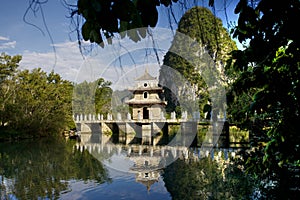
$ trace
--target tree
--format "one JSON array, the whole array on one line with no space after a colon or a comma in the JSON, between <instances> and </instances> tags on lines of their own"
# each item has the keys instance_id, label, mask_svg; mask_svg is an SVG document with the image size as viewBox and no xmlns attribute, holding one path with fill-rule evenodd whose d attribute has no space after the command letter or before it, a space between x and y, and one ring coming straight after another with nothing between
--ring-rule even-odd
<instances>
[{"instance_id":1,"label":"tree","mask_svg":"<svg viewBox=\"0 0 300 200\"><path fill-rule=\"evenodd\" d=\"M228 31L224 28L220 19L215 17L209 9L202 7L194 7L184 14L179 22L178 27L171 46L169 50L164 57L164 65L176 70L189 81L197 96L200 100L201 108L202 109L209 99L209 90L219 84L225 84L225 77L221 75L223 65L229 58L229 53L233 50L237 49L235 42L231 39ZM168 99L168 109L173 112L178 104L176 98L176 93L172 95L165 95ZM163 86L170 78L168 74L169 69L162 66L160 70L160 82ZM180 78L173 78L171 82L181 82ZM169 88L165 88L166 92L172 94Z\"/></svg>"},{"instance_id":2,"label":"tree","mask_svg":"<svg viewBox=\"0 0 300 200\"><path fill-rule=\"evenodd\" d=\"M4 53L1 53L0 58L0 84L1 84L6 80L10 79L13 76L17 69L22 58L20 55L12 56L10 56Z\"/></svg>"},{"instance_id":3,"label":"tree","mask_svg":"<svg viewBox=\"0 0 300 200\"><path fill-rule=\"evenodd\" d=\"M75 115L86 114L84 115L91 114L106 114L110 112L111 108L112 89L110 88L111 82L107 81L106 82L103 78L99 78L98 80L91 82L84 81L84 82L77 84L74 85L73 96L73 111Z\"/></svg>"},{"instance_id":4,"label":"tree","mask_svg":"<svg viewBox=\"0 0 300 200\"><path fill-rule=\"evenodd\" d=\"M72 86L70 82L62 80L60 76L52 72L48 75L39 68L30 71L26 70L18 72L16 79L16 87L14 93L14 100L11 102L14 112L9 121L9 126L19 132L28 134L32 136L47 136L51 134L57 134L66 128L72 119L70 111L71 109L71 98Z\"/></svg>"},{"instance_id":5,"label":"tree","mask_svg":"<svg viewBox=\"0 0 300 200\"><path fill-rule=\"evenodd\" d=\"M1 138L20 137L36 137L56 135L62 132L62 130L74 127L71 111L71 104L72 84L68 81L62 80L60 76L52 72L48 74L44 72L39 68L35 69L30 72L29 70L17 71L18 63L21 59L21 56L15 56L13 57L2 54L4 59L1 62L1 71L7 75L2 77L1 88L2 97L1 102Z\"/></svg>"},{"instance_id":6,"label":"tree","mask_svg":"<svg viewBox=\"0 0 300 200\"><path fill-rule=\"evenodd\" d=\"M112 83L108 81L106 81L102 78L101 78L97 80L98 83L97 88L95 94L95 101L96 113L103 114L107 114L111 109L112 90L110 87L110 86Z\"/></svg>"},{"instance_id":7,"label":"tree","mask_svg":"<svg viewBox=\"0 0 300 200\"><path fill-rule=\"evenodd\" d=\"M297 183L292 181L294 168L300 168L299 146L300 138L299 134L300 130L296 124L300 121L300 107L299 103L300 95L300 63L300 41L299 37L300 31L295 28L295 19L299 19L300 15L300 2L296 0L290 0L282 2L263 0L255 2L244 0L240 0L235 10L239 15L238 23L233 32L233 36L238 38L240 42L249 41L249 46L243 50L232 51L234 65L227 69L235 72L237 77L232 86L230 102L235 105L245 93L253 98L249 107L248 101L243 105L244 109L234 110L235 114L248 117L245 119L246 127L251 130L252 147L257 147L244 155L247 172L258 174L263 183L267 198L279 199L282 194L289 198L296 197L297 194L288 189ZM274 187L266 186L269 181L276 183Z\"/></svg>"},{"instance_id":8,"label":"tree","mask_svg":"<svg viewBox=\"0 0 300 200\"><path fill-rule=\"evenodd\" d=\"M4 105L11 100L13 91L14 91L14 77L18 67L21 60L21 56L20 55L12 56L6 55L5 53L1 53L0 58L0 124L3 128L11 114L11 108Z\"/></svg>"}]
</instances>

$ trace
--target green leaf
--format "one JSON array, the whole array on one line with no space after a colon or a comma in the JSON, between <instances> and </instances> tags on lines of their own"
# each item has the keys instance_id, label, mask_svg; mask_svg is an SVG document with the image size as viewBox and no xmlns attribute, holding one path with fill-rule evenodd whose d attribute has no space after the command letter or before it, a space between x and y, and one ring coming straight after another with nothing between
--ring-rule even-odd
<instances>
[{"instance_id":1,"label":"green leaf","mask_svg":"<svg viewBox=\"0 0 300 200\"><path fill-rule=\"evenodd\" d=\"M115 1L115 2L112 6L112 11L117 18L121 21L123 21L130 22L128 21L132 20L132 13L136 12L136 9L132 1L130 0L118 0L120 1Z\"/></svg>"},{"instance_id":2,"label":"green leaf","mask_svg":"<svg viewBox=\"0 0 300 200\"><path fill-rule=\"evenodd\" d=\"M203 110L204 114L206 112L211 112L212 108L211 105L207 104L205 104Z\"/></svg>"},{"instance_id":3,"label":"green leaf","mask_svg":"<svg viewBox=\"0 0 300 200\"><path fill-rule=\"evenodd\" d=\"M82 35L84 40L87 41L90 39L90 35L91 29L89 22L86 21L83 25L82 28Z\"/></svg>"},{"instance_id":4,"label":"green leaf","mask_svg":"<svg viewBox=\"0 0 300 200\"><path fill-rule=\"evenodd\" d=\"M93 8L96 12L101 12L102 8L101 3L97 0L91 0L91 2L90 2Z\"/></svg>"},{"instance_id":5,"label":"green leaf","mask_svg":"<svg viewBox=\"0 0 300 200\"><path fill-rule=\"evenodd\" d=\"M167 7L171 4L171 0L160 0L161 5L162 4L166 7Z\"/></svg>"}]
</instances>

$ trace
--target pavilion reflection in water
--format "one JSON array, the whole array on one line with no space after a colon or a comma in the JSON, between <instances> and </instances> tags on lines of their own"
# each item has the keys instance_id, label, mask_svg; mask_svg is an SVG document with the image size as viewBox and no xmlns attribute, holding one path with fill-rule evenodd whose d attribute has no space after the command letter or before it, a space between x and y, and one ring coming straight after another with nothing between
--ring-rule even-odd
<instances>
[{"instance_id":1,"label":"pavilion reflection in water","mask_svg":"<svg viewBox=\"0 0 300 200\"><path fill-rule=\"evenodd\" d=\"M82 140L80 143L76 144L75 148L81 151L87 150L92 155L101 162L104 162L107 166L126 173L135 173L136 182L138 182L145 185L149 192L151 185L152 185L160 180L162 170L177 159L190 160L194 160L196 161L207 157L218 162L229 162L231 157L235 157L235 151L231 149L197 148L191 148L183 146L153 145L129 144L131 145L119 144L114 144L109 141L109 139L104 139L99 143L92 143L90 140L86 141ZM117 157L119 163L110 163L112 157ZM105 161L110 160L110 162ZM123 166L128 166L127 168Z\"/></svg>"}]
</instances>

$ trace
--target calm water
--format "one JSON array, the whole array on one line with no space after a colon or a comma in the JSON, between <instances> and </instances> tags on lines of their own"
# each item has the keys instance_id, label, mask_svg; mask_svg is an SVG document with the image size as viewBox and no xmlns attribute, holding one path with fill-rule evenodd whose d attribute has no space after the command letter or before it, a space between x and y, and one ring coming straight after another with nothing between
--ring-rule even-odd
<instances>
[{"instance_id":1,"label":"calm water","mask_svg":"<svg viewBox=\"0 0 300 200\"><path fill-rule=\"evenodd\" d=\"M238 167L233 165L234 152L229 149L208 149L164 146L128 145L99 141L93 142L89 141L78 143L74 141L51 141L43 140L36 142L3 143L0 144L0 199L111 199L190 199L248 199L252 192L251 182Z\"/></svg>"}]
</instances>

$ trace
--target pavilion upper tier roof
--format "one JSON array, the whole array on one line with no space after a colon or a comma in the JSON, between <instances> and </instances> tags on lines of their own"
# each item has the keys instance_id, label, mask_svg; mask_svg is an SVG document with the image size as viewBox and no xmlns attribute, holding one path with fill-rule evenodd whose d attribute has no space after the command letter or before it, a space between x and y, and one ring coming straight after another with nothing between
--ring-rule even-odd
<instances>
[{"instance_id":1,"label":"pavilion upper tier roof","mask_svg":"<svg viewBox=\"0 0 300 200\"><path fill-rule=\"evenodd\" d=\"M147 67L143 75L139 77L136 79L134 80L138 81L151 80L157 80L156 77L151 76L148 72L148 71Z\"/></svg>"}]
</instances>

